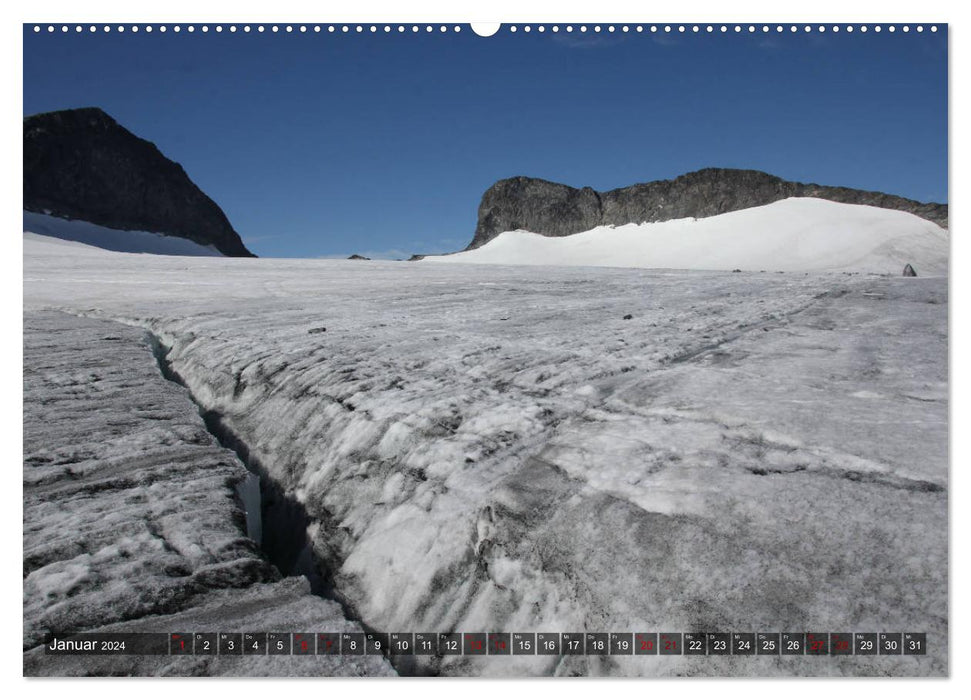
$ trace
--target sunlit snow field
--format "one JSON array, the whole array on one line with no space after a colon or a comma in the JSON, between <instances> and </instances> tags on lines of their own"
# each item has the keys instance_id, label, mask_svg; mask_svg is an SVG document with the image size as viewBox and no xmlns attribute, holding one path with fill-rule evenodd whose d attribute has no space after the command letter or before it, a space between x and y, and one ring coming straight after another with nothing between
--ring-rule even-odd
<instances>
[{"instance_id":1,"label":"sunlit snow field","mask_svg":"<svg viewBox=\"0 0 971 700\"><path fill-rule=\"evenodd\" d=\"M850 273L711 272L638 269L173 257L114 253L33 236L24 236L24 315L54 309L144 328L170 349L167 359L200 404L217 413L277 481L307 508L316 554L330 567L336 589L368 627L388 631L893 631L928 632L927 657L453 657L427 662L430 670L447 674L786 675L940 675L947 672L948 278L882 276Z\"/></svg>"},{"instance_id":2,"label":"sunlit snow field","mask_svg":"<svg viewBox=\"0 0 971 700\"><path fill-rule=\"evenodd\" d=\"M910 213L871 206L847 204L802 196L700 219L691 218L617 226L602 226L569 236L549 237L525 231L505 231L479 248L448 255L427 257L427 262L634 267L702 270L845 271L898 274L908 262L922 274L936 276L948 274L948 232L934 223Z\"/></svg>"}]
</instances>

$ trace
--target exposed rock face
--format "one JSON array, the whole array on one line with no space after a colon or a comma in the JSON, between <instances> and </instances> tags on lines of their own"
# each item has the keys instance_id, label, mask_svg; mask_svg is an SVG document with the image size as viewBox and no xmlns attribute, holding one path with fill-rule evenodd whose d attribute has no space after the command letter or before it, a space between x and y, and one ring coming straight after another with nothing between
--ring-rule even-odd
<instances>
[{"instance_id":1,"label":"exposed rock face","mask_svg":"<svg viewBox=\"0 0 971 700\"><path fill-rule=\"evenodd\" d=\"M352 254L346 259L350 260L367 261L371 259L368 257L357 254Z\"/></svg>"},{"instance_id":2,"label":"exposed rock face","mask_svg":"<svg viewBox=\"0 0 971 700\"><path fill-rule=\"evenodd\" d=\"M165 157L154 144L134 135L97 107L37 114L23 120L24 168L24 208L29 211L52 214L63 218L78 219L114 229L146 231L184 238L203 245L211 245L227 256L252 257L220 208L191 181L181 166Z\"/></svg>"},{"instance_id":3,"label":"exposed rock face","mask_svg":"<svg viewBox=\"0 0 971 700\"><path fill-rule=\"evenodd\" d=\"M916 272L912 265L908 263L905 267L903 271L903 277L918 277Z\"/></svg>"},{"instance_id":4,"label":"exposed rock face","mask_svg":"<svg viewBox=\"0 0 971 700\"><path fill-rule=\"evenodd\" d=\"M548 236L564 236L589 230L597 226L664 221L689 217L702 218L762 205L791 197L814 197L843 203L867 205L910 212L946 228L948 224L948 206L944 204L923 203L883 193L787 181L760 171L710 168L686 174L671 180L662 180L601 192L586 187L579 189L539 179L520 176L499 181L487 190L481 201L475 235L468 249L477 248L502 232L521 229Z\"/></svg>"}]
</instances>

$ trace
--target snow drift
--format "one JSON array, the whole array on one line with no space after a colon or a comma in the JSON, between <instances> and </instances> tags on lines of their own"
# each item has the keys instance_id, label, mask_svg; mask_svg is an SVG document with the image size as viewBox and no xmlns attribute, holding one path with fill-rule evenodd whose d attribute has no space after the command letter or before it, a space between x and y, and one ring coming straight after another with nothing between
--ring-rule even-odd
<instances>
[{"instance_id":1,"label":"snow drift","mask_svg":"<svg viewBox=\"0 0 971 700\"><path fill-rule=\"evenodd\" d=\"M425 260L439 262L535 265L630 267L708 270L845 271L899 274L909 262L921 276L938 276L947 274L949 241L946 229L910 213L868 206L846 204L813 198L790 198L779 202L701 219L688 218L662 222L599 227L565 237L550 237L520 230L504 232L480 248L444 256L427 256Z\"/></svg>"},{"instance_id":2,"label":"snow drift","mask_svg":"<svg viewBox=\"0 0 971 700\"><path fill-rule=\"evenodd\" d=\"M187 239L144 231L133 231L113 229L80 220L70 220L23 210L23 232L68 241L117 252L188 256L221 256L222 254L212 246L204 246Z\"/></svg>"}]
</instances>

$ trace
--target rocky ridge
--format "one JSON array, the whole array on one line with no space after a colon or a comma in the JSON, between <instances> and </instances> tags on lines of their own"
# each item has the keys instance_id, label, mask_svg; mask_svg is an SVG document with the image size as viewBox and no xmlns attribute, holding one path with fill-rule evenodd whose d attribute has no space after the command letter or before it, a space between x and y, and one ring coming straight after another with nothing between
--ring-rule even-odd
<instances>
[{"instance_id":1,"label":"rocky ridge","mask_svg":"<svg viewBox=\"0 0 971 700\"><path fill-rule=\"evenodd\" d=\"M847 188L793 182L756 170L709 168L685 174L670 180L661 180L600 192L589 187L577 188L540 179L521 176L500 180L486 191L480 203L475 234L467 250L480 247L504 231L522 230L553 237L566 236L606 225L611 226L665 221L690 217L703 218L747 208L760 206L791 197L814 197L842 203L866 205L909 212L948 228L948 204L923 203L893 195Z\"/></svg>"},{"instance_id":2,"label":"rocky ridge","mask_svg":"<svg viewBox=\"0 0 971 700\"><path fill-rule=\"evenodd\" d=\"M191 181L181 165L166 158L154 144L133 134L100 109L91 107L38 114L23 119L24 210L84 221L114 229L159 233L190 240L205 246L211 246L227 256L255 257L246 247L220 207Z\"/></svg>"}]
</instances>

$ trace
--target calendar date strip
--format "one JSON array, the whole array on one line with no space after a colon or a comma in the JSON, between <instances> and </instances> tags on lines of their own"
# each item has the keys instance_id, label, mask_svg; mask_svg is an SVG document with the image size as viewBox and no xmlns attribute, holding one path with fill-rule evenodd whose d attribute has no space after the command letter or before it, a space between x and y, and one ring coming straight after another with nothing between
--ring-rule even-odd
<instances>
[{"instance_id":1,"label":"calendar date strip","mask_svg":"<svg viewBox=\"0 0 971 700\"><path fill-rule=\"evenodd\" d=\"M926 633L841 633L699 632L690 633L636 632L594 633L413 633L263 632L238 633L222 632L177 632L173 633L79 634L64 638L53 638L44 645L45 653L53 655L149 655L168 656L191 655L251 656L256 655L321 656L327 655L468 656L656 655L757 656L873 656L926 655Z\"/></svg>"}]
</instances>

